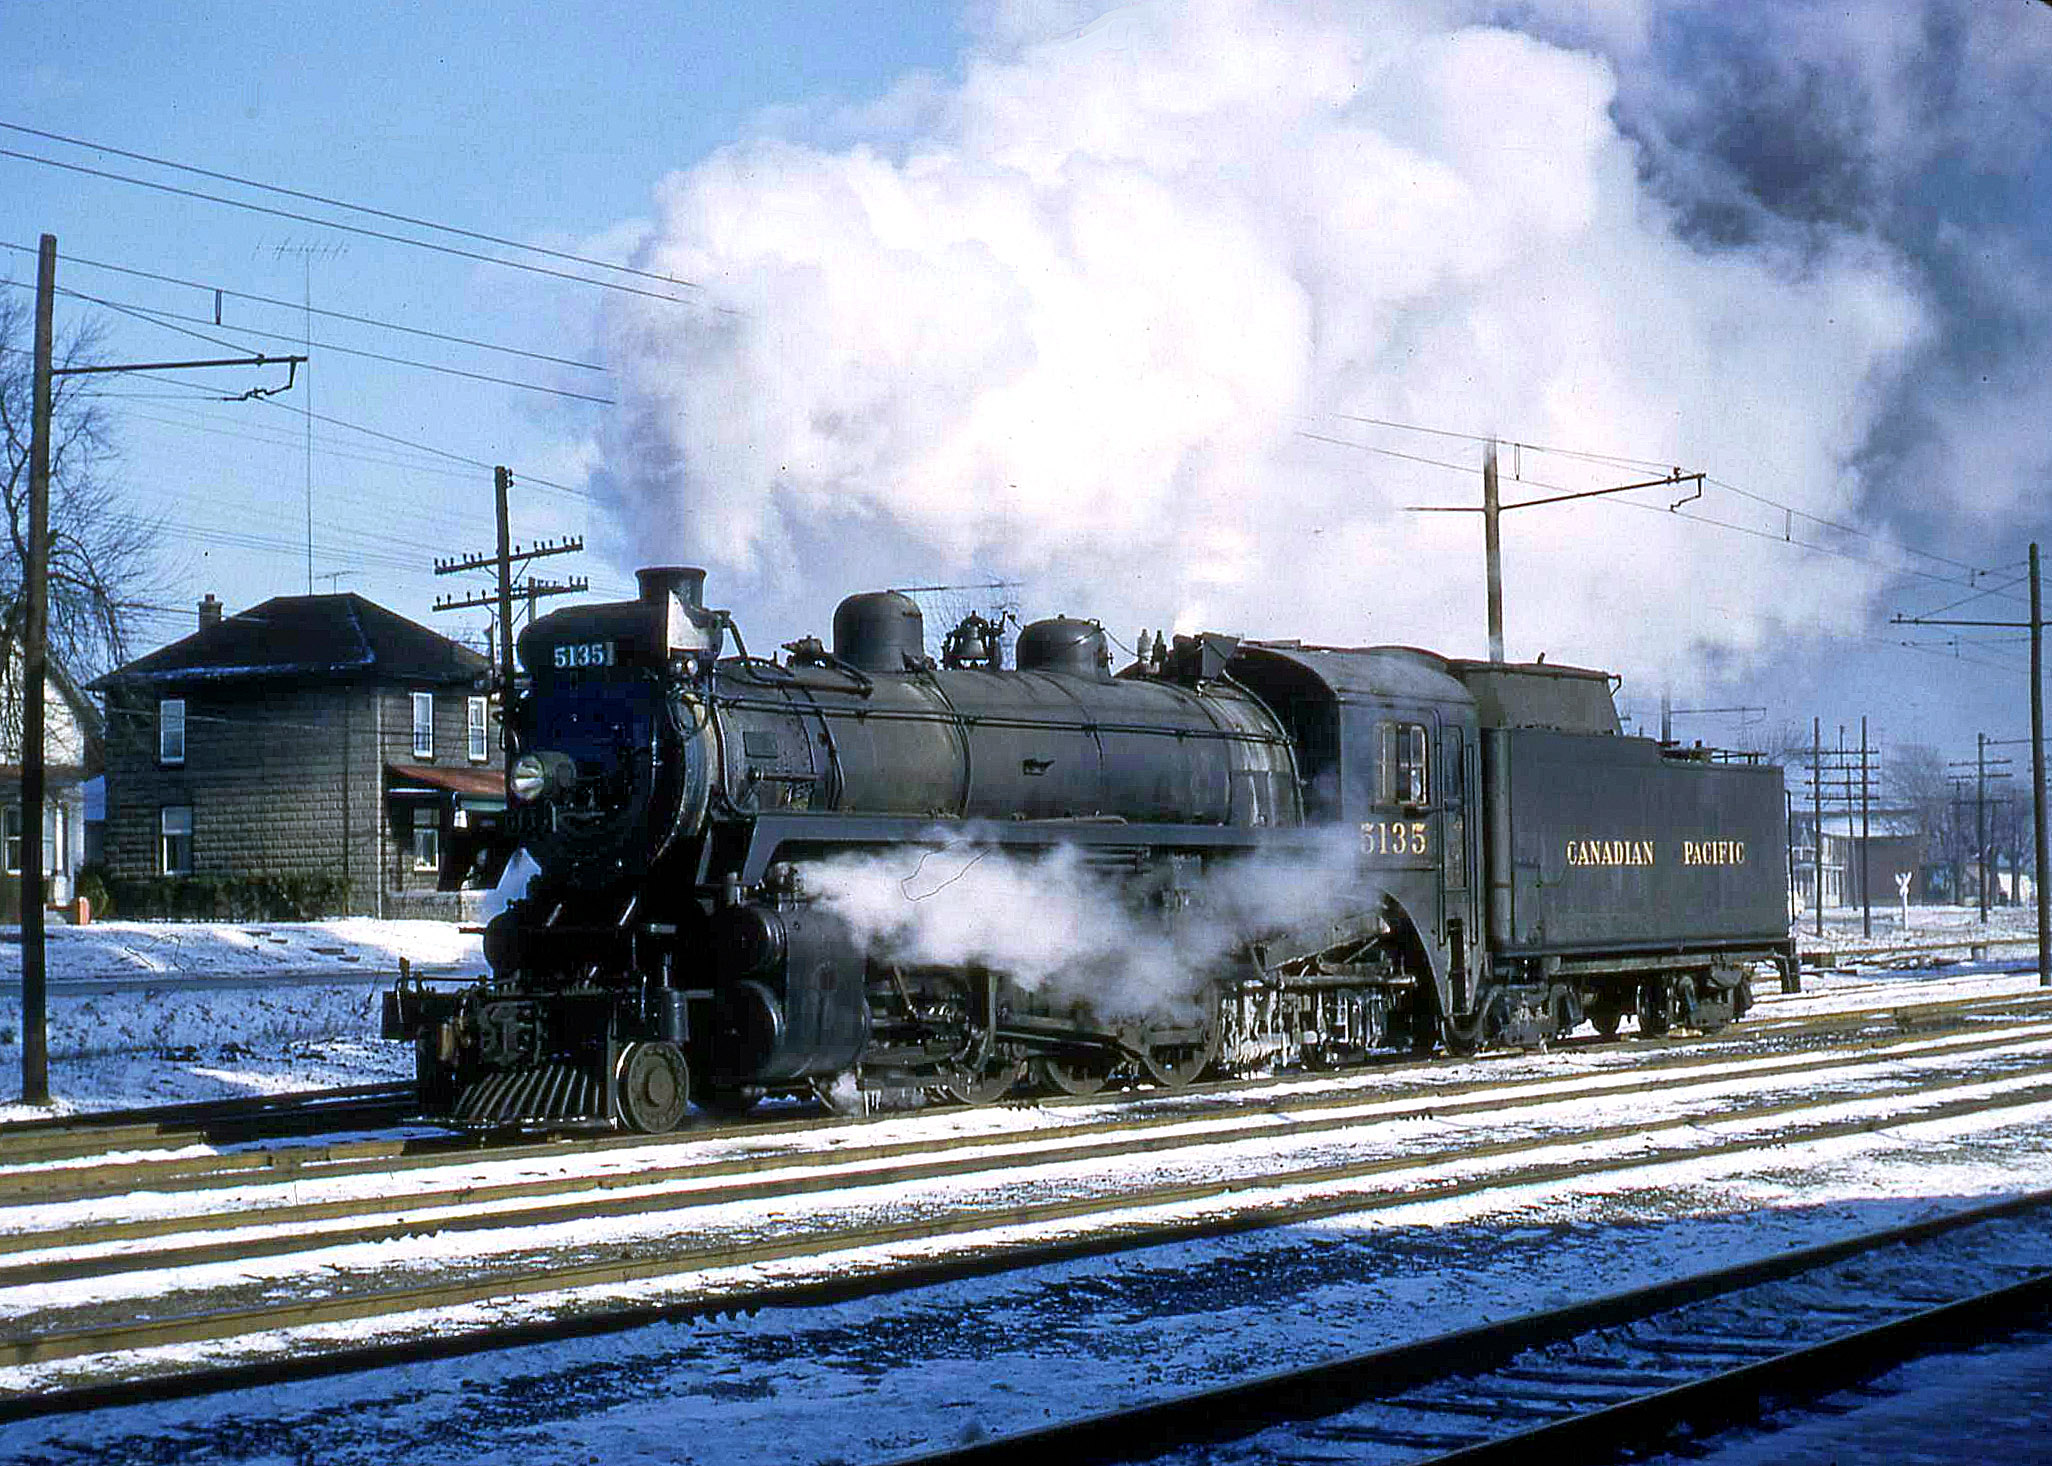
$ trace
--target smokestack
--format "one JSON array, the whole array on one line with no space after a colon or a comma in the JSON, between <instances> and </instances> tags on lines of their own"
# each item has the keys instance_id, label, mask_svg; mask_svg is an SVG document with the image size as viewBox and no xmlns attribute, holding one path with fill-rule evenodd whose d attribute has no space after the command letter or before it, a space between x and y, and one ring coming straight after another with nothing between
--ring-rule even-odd
<instances>
[{"instance_id":1,"label":"smokestack","mask_svg":"<svg viewBox=\"0 0 2052 1466\"><path fill-rule=\"evenodd\" d=\"M202 631L220 623L223 616L223 605L212 593L207 593L197 605L198 628Z\"/></svg>"}]
</instances>

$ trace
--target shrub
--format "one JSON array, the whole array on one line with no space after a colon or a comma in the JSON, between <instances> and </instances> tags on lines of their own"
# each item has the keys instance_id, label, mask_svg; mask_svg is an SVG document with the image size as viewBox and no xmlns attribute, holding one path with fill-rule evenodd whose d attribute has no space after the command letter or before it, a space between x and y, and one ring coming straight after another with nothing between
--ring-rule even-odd
<instances>
[{"instance_id":1,"label":"shrub","mask_svg":"<svg viewBox=\"0 0 2052 1466\"><path fill-rule=\"evenodd\" d=\"M133 920L165 919L204 921L268 921L307 920L348 913L349 882L334 874L277 876L267 875L241 877L185 876L109 882L109 900Z\"/></svg>"},{"instance_id":2,"label":"shrub","mask_svg":"<svg viewBox=\"0 0 2052 1466\"><path fill-rule=\"evenodd\" d=\"M108 883L105 868L96 864L81 867L75 885L75 894L86 899L95 920L114 917L117 907Z\"/></svg>"}]
</instances>

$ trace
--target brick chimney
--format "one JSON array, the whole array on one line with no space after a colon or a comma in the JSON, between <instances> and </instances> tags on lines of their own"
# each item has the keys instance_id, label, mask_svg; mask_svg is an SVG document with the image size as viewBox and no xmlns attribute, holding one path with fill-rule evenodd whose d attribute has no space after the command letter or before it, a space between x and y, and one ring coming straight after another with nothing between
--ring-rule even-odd
<instances>
[{"instance_id":1,"label":"brick chimney","mask_svg":"<svg viewBox=\"0 0 2052 1466\"><path fill-rule=\"evenodd\" d=\"M197 605L198 628L204 630L220 623L223 615L223 605L212 593L208 593Z\"/></svg>"}]
</instances>

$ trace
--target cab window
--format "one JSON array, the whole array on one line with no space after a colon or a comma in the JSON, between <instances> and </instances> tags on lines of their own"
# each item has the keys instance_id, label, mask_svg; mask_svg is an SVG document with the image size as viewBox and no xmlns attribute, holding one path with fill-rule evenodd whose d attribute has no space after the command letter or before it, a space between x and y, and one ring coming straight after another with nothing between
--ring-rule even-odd
<instances>
[{"instance_id":1,"label":"cab window","mask_svg":"<svg viewBox=\"0 0 2052 1466\"><path fill-rule=\"evenodd\" d=\"M1428 729L1421 723L1384 722L1378 725L1379 744L1378 803L1426 806L1430 801Z\"/></svg>"}]
</instances>

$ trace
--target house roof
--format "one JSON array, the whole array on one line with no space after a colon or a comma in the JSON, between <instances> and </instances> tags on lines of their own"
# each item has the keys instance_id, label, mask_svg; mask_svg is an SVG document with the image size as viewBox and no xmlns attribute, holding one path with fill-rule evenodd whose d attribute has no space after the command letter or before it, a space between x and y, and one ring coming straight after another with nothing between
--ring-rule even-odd
<instances>
[{"instance_id":1,"label":"house roof","mask_svg":"<svg viewBox=\"0 0 2052 1466\"><path fill-rule=\"evenodd\" d=\"M328 595L276 597L132 661L95 681L94 688L232 681L389 679L440 684L471 683L490 669L488 658L353 593Z\"/></svg>"}]
</instances>

